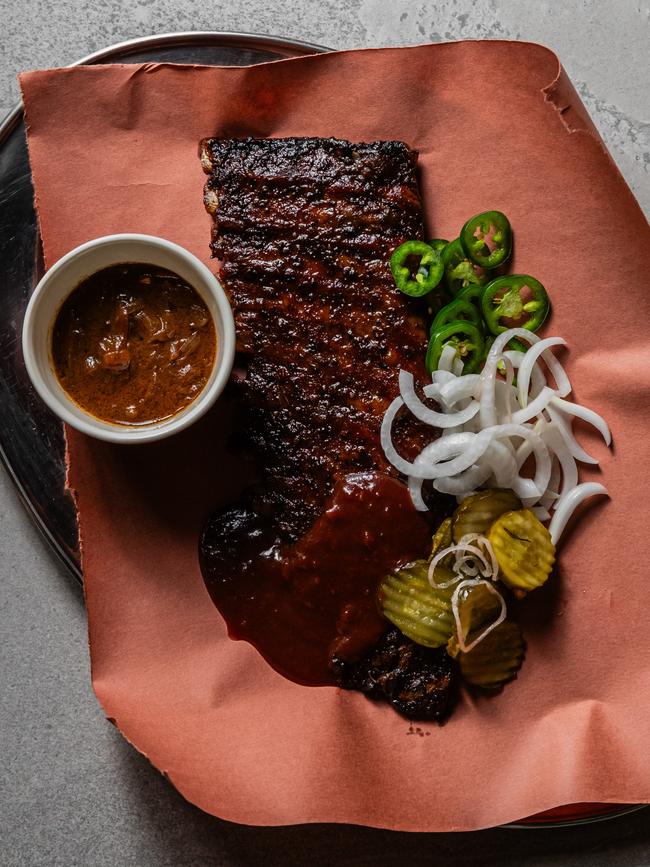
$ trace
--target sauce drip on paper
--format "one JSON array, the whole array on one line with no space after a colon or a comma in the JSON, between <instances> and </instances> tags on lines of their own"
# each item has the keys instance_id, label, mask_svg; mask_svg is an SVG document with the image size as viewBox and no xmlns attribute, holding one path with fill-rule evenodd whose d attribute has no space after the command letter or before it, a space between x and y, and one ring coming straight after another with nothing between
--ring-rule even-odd
<instances>
[{"instance_id":1,"label":"sauce drip on paper","mask_svg":"<svg viewBox=\"0 0 650 867\"><path fill-rule=\"evenodd\" d=\"M430 544L429 524L413 507L405 485L383 474L363 473L351 475L337 485L326 511L296 544L282 546L274 539L264 519L250 510L238 507L217 513L206 526L201 542L201 566L210 595L227 622L230 637L250 641L276 670L293 681L309 685L324 685L334 683L328 664L333 653L350 662L371 649L389 625L377 609L376 594L379 582L389 571L421 556Z\"/></svg>"}]
</instances>

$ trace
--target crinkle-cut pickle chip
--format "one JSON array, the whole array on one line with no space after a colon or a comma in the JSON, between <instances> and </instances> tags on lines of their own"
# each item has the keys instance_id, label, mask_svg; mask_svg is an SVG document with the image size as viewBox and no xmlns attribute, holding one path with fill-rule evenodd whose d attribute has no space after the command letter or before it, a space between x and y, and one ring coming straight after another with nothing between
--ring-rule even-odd
<instances>
[{"instance_id":1,"label":"crinkle-cut pickle chip","mask_svg":"<svg viewBox=\"0 0 650 867\"><path fill-rule=\"evenodd\" d=\"M497 689L514 679L523 661L525 650L525 644L520 627L514 621L504 621L491 632L468 653L460 652L458 658L461 674L466 682L487 689Z\"/></svg>"},{"instance_id":2,"label":"crinkle-cut pickle chip","mask_svg":"<svg viewBox=\"0 0 650 867\"><path fill-rule=\"evenodd\" d=\"M555 549L549 532L529 509L520 510L507 512L495 521L490 530L488 537L497 559L500 571L499 578L511 588L529 591L543 585L551 572L555 559Z\"/></svg>"},{"instance_id":3,"label":"crinkle-cut pickle chip","mask_svg":"<svg viewBox=\"0 0 650 867\"><path fill-rule=\"evenodd\" d=\"M502 602L500 596L490 591L485 583L462 586L458 595L457 606L461 632L465 639L465 646L470 645L490 624L495 622L501 614ZM455 629L447 645L447 652L452 658L456 658L460 652L457 629Z\"/></svg>"},{"instance_id":4,"label":"crinkle-cut pickle chip","mask_svg":"<svg viewBox=\"0 0 650 867\"><path fill-rule=\"evenodd\" d=\"M458 612L461 629L468 645L472 639L480 629L497 620L501 612L502 604L500 597L491 592L485 584L481 583L473 585L462 587L459 593L458 604Z\"/></svg>"},{"instance_id":5,"label":"crinkle-cut pickle chip","mask_svg":"<svg viewBox=\"0 0 650 867\"><path fill-rule=\"evenodd\" d=\"M453 542L451 530L452 518L447 516L441 523L433 537L431 554L428 562L442 549L452 546ZM442 566L450 566L454 563L454 554L449 554L440 561Z\"/></svg>"},{"instance_id":6,"label":"crinkle-cut pickle chip","mask_svg":"<svg viewBox=\"0 0 650 867\"><path fill-rule=\"evenodd\" d=\"M455 511L452 517L452 534L454 543L458 543L464 535L475 533L486 536L494 521L504 513L522 508L522 504L518 497L511 491L503 489L491 489L478 492L465 498Z\"/></svg>"},{"instance_id":7,"label":"crinkle-cut pickle chip","mask_svg":"<svg viewBox=\"0 0 650 867\"><path fill-rule=\"evenodd\" d=\"M452 634L454 624L451 601L455 585L442 589L434 589L428 581L429 562L423 560L411 563L385 578L380 587L379 596L380 607L385 617L401 630L404 635L421 645L433 648L445 645ZM437 582L442 583L454 579L454 573L442 566L438 566L434 574Z\"/></svg>"}]
</instances>

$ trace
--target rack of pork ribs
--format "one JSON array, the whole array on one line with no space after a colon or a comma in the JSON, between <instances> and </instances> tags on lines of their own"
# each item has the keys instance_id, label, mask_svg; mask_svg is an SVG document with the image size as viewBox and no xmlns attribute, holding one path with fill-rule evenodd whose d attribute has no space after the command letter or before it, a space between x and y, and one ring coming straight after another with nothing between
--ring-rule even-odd
<instances>
[{"instance_id":1,"label":"rack of pork ribs","mask_svg":"<svg viewBox=\"0 0 650 867\"><path fill-rule=\"evenodd\" d=\"M380 615L375 598L378 581L394 567L427 555L431 523L412 509L405 486L387 461L380 446L380 425L386 408L396 395L399 369L405 368L424 379L423 357L427 339L426 306L396 291L388 263L390 253L405 240L423 237L422 205L417 180L417 154L399 141L359 143L320 138L202 140L199 158L208 175L203 202L213 219L211 250L220 263L219 277L229 297L236 322L238 375L229 386L237 414L237 442L257 464L258 480L234 503L210 516L200 540L200 561L207 588L228 623L230 636L251 641L276 670L303 684L336 684L388 702L409 719L443 719L449 710L455 673L445 649L427 649L414 644ZM423 446L424 431L398 419L394 437L402 453L414 456ZM432 524L446 505L432 498L430 519Z\"/></svg>"}]
</instances>

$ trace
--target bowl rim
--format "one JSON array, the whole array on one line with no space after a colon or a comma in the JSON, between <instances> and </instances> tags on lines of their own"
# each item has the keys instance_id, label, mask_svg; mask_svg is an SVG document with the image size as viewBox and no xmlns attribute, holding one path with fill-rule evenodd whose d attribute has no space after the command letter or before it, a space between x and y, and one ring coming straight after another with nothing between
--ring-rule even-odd
<instances>
[{"instance_id":1,"label":"bowl rim","mask_svg":"<svg viewBox=\"0 0 650 867\"><path fill-rule=\"evenodd\" d=\"M35 390L51 411L64 422L82 433L104 441L123 444L147 443L159 440L186 429L205 414L213 405L225 387L233 366L235 351L235 324L229 301L219 280L199 258L181 245L161 237L140 233L116 233L92 239L77 246L62 256L47 270L34 289L27 305L22 331L22 345L25 368ZM215 329L219 334L217 350L211 375L212 379L189 405L168 419L146 425L131 426L105 421L95 417L77 403L61 388L60 393L55 393L42 374L36 353L35 332L41 302L55 278L74 262L84 258L98 248L122 245L130 243L165 251L197 272L201 285L196 291L203 295L207 289L215 304L218 321L214 321ZM50 358L49 336L52 322L47 323L48 340L47 353ZM116 257L114 265L128 260L122 256ZM142 261L142 251L130 261ZM215 320L214 309L209 312Z\"/></svg>"}]
</instances>

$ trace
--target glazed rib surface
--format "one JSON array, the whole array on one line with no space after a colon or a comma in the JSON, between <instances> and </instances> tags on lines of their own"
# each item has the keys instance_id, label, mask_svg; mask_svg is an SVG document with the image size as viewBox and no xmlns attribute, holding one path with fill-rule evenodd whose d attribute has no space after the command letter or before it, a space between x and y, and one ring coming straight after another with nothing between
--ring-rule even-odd
<instances>
[{"instance_id":1,"label":"glazed rib surface","mask_svg":"<svg viewBox=\"0 0 650 867\"><path fill-rule=\"evenodd\" d=\"M288 542L301 536L322 510L336 480L358 470L374 470L394 474L380 449L379 430L384 411L396 394L398 371L402 366L422 376L422 359L427 338L421 304L396 291L387 262L393 249L408 238L422 238L422 210L416 175L416 154L401 142L385 141L357 144L333 139L291 138L287 139L204 139L199 149L206 174L205 205L214 220L211 249L221 261L220 277L230 297L237 326L239 361L246 374L236 384L242 417L242 437L260 464L263 476L251 500L256 513L272 516L280 538Z\"/></svg>"}]
</instances>

